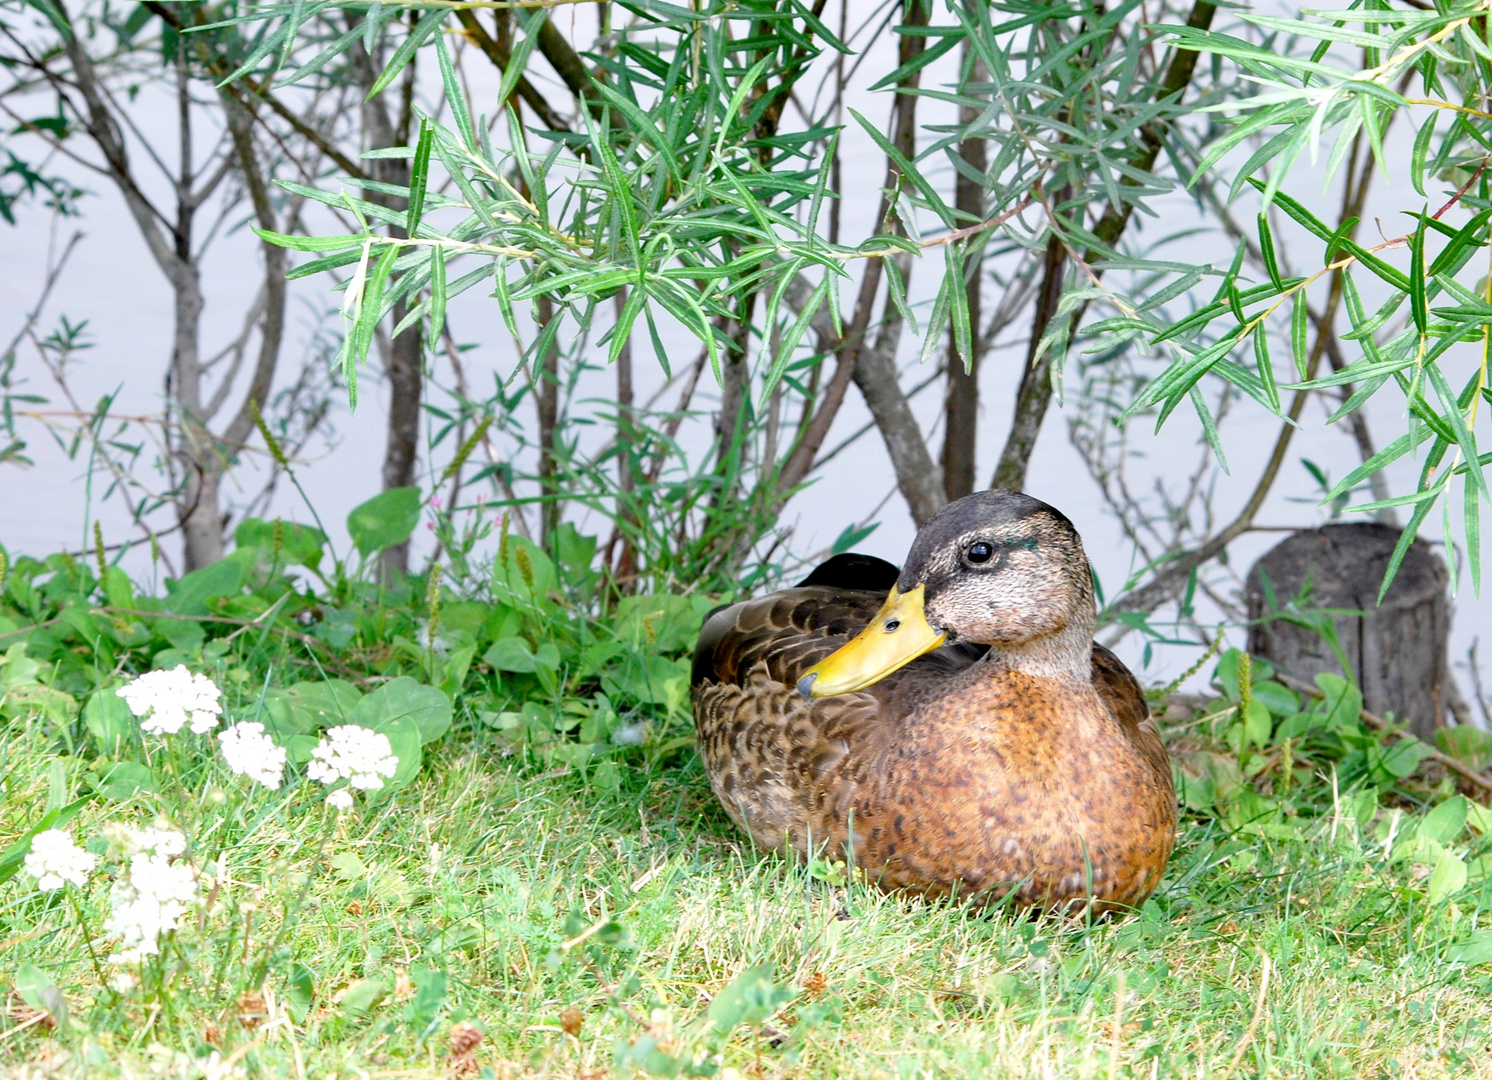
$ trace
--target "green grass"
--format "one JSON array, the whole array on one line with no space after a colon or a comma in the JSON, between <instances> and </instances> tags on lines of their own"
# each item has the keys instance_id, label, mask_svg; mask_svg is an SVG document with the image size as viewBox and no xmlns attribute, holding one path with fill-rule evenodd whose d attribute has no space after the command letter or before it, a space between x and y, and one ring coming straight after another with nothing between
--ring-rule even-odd
<instances>
[{"instance_id":1,"label":"green grass","mask_svg":"<svg viewBox=\"0 0 1492 1080\"><path fill-rule=\"evenodd\" d=\"M1198 716L1174 708L1164 723L1183 784L1184 821L1164 886L1139 912L1089 924L882 894L831 865L796 865L750 848L714 802L692 746L686 700L687 652L706 600L630 598L599 620L586 551L561 567L515 540L488 583L430 608L426 583L386 591L340 577L320 595L279 574L280 545L189 576L165 598L141 597L114 567L101 574L64 557L15 564L0 601L0 1025L0 1063L23 1076L284 1077L722 1075L762 1076L1421 1077L1492 1074L1492 813L1459 797L1414 740L1389 740L1359 723L1357 693L1339 679L1311 706L1229 652L1215 673L1221 696ZM109 963L110 829L123 823L180 827L205 895L130 987ZM293 755L289 783L274 793L228 773L210 735L144 739L112 693L132 673L181 661L216 678L231 719L265 719ZM381 724L420 770L339 817L303 773L309 743L338 708ZM28 837L54 810L103 863L85 886L43 895L17 866ZM1451 747L1474 757L1489 748L1471 737Z\"/></svg>"},{"instance_id":2,"label":"green grass","mask_svg":"<svg viewBox=\"0 0 1492 1080\"><path fill-rule=\"evenodd\" d=\"M1083 926L890 896L750 851L718 810L695 761L628 776L619 791L605 792L472 735L447 740L418 779L381 807L330 818L303 786L271 797L204 763L204 799L171 815L191 817L196 856L228 855L229 881L138 988L120 996L102 986L86 945L106 914L107 879L100 875L70 903L39 896L15 878L0 909L0 955L8 974L26 962L42 968L68 999L68 1024L51 1030L15 999L0 1037L0 1060L64 1075L192 1075L189 1063L218 1050L255 1076L450 1075L449 1029L465 1020L486 1033L473 1055L476 1067L503 1075L612 1075L631 1045L650 1034L665 1051L722 1049L724 1066L758 1076L1431 1076L1484 1074L1492 1041L1492 988L1485 971L1447 962L1447 951L1475 927L1482 897L1428 906L1411 864L1389 862L1381 836L1403 813L1379 810L1364 824L1341 806L1283 840L1228 834L1217 821L1186 821L1164 888L1139 914ZM52 755L40 720L6 729L0 836L17 836L47 801L58 761L70 787L81 762ZM740 1023L724 1038L704 1030L710 1003L741 971L764 963L793 998L763 1023ZM90 805L72 824L79 836L171 806L171 796ZM389 993L365 1014L351 1015L337 997L360 980L377 980ZM300 1020L292 1018L291 964L316 993ZM260 963L267 970L262 1006L251 996Z\"/></svg>"}]
</instances>

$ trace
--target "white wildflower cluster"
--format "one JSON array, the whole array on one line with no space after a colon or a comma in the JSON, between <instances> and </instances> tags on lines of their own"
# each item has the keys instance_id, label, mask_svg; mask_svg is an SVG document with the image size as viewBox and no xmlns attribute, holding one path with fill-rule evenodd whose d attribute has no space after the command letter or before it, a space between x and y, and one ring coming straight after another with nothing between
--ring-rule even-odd
<instances>
[{"instance_id":1,"label":"white wildflower cluster","mask_svg":"<svg viewBox=\"0 0 1492 1080\"><path fill-rule=\"evenodd\" d=\"M346 780L349 787L364 790L376 790L384 787L384 778L392 778L397 770L398 760L386 735L357 725L341 725L329 729L312 752L312 760L307 768L308 777L329 786ZM352 794L344 787L327 795L327 803L339 809L348 809L352 804Z\"/></svg>"},{"instance_id":2,"label":"white wildflower cluster","mask_svg":"<svg viewBox=\"0 0 1492 1080\"><path fill-rule=\"evenodd\" d=\"M217 727L222 710L219 688L207 676L193 674L182 664L173 669L153 671L143 674L118 690L117 694L126 700L132 713L142 720L142 731L153 734L175 734L190 721L192 731L200 735Z\"/></svg>"},{"instance_id":3,"label":"white wildflower cluster","mask_svg":"<svg viewBox=\"0 0 1492 1080\"><path fill-rule=\"evenodd\" d=\"M75 845L70 832L58 829L48 829L37 834L33 837L24 862L25 871L36 878L38 888L46 893L60 889L68 882L83 887L97 863L97 857Z\"/></svg>"},{"instance_id":4,"label":"white wildflower cluster","mask_svg":"<svg viewBox=\"0 0 1492 1080\"><path fill-rule=\"evenodd\" d=\"M121 949L109 958L112 963L131 963L159 953L160 936L178 927L190 904L198 898L198 886L196 872L189 863L171 861L185 851L186 839L180 832L168 829L147 828L132 831L124 839L130 853L128 874L116 882L111 891L111 915L104 925L107 931L122 938Z\"/></svg>"},{"instance_id":5,"label":"white wildflower cluster","mask_svg":"<svg viewBox=\"0 0 1492 1080\"><path fill-rule=\"evenodd\" d=\"M271 789L278 789L282 782L287 756L286 749L276 746L260 722L244 721L232 725L217 735L224 759L231 773L244 776Z\"/></svg>"}]
</instances>

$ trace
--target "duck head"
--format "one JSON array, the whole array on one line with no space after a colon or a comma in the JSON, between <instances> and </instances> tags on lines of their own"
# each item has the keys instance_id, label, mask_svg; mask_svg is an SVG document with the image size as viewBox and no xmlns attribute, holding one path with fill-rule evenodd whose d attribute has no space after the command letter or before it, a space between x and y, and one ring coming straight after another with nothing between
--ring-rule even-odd
<instances>
[{"instance_id":1,"label":"duck head","mask_svg":"<svg viewBox=\"0 0 1492 1080\"><path fill-rule=\"evenodd\" d=\"M1088 671L1095 616L1094 594L1089 567L1079 536L1069 519L1048 504L1020 493L992 489L950 503L930 519L918 533L898 579L879 612L859 635L807 672L797 687L805 697L825 697L863 689L941 645L962 641L993 646L991 656L1011 667Z\"/></svg>"}]
</instances>

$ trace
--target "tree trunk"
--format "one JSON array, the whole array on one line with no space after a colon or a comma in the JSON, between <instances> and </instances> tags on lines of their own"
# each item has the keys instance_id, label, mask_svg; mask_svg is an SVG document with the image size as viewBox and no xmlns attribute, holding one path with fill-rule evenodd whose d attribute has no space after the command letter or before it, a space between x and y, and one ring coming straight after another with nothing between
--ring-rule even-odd
<instances>
[{"instance_id":1,"label":"tree trunk","mask_svg":"<svg viewBox=\"0 0 1492 1080\"><path fill-rule=\"evenodd\" d=\"M853 372L853 377L883 438L899 488L906 501L915 523L919 528L946 503L940 467L934 463L905 393L901 390L895 358L903 324L902 318L888 297L874 345L862 351ZM910 278L911 264L909 256L897 256L905 280Z\"/></svg>"},{"instance_id":2,"label":"tree trunk","mask_svg":"<svg viewBox=\"0 0 1492 1080\"><path fill-rule=\"evenodd\" d=\"M1019 389L1012 428L990 486L1018 490L1024 486L1027 469L1052 393L1051 377L1052 349L1034 366L1028 354L1027 369ZM1103 273L1104 248L1115 249L1133 213L1134 204L1128 202L1121 207L1110 205L1092 231L1103 247L1088 250L1084 258L1096 277ZM1193 50L1175 49L1156 97L1157 102L1178 102L1188 86L1200 54ZM1060 261L1055 264L1049 247L1046 280L1040 293L1030 349L1035 348L1060 297L1063 273ZM1152 170L1162 148L1161 128L1153 121L1140 130L1140 153L1132 163L1140 171ZM1187 25L1204 31L1209 28L1217 7L1208 0L1195 0ZM1061 345L1064 350L1076 334L1086 309L1086 301L1069 315L1067 341ZM1055 289L1046 318L1041 316L1041 307L1051 290ZM1122 177L1123 186L1138 183L1132 176ZM1066 193L1054 199L1055 206L1067 199Z\"/></svg>"},{"instance_id":3,"label":"tree trunk","mask_svg":"<svg viewBox=\"0 0 1492 1080\"><path fill-rule=\"evenodd\" d=\"M1050 400L1053 350L1049 348L1039 359L1036 352L1060 301L1065 276L1066 248L1061 237L1053 230L1048 241L1043 279L1037 296L1024 372L1018 389L1011 429L990 486L1020 491L1024 487L1026 471ZM1064 189L1057 201L1061 202L1068 192Z\"/></svg>"},{"instance_id":4,"label":"tree trunk","mask_svg":"<svg viewBox=\"0 0 1492 1080\"><path fill-rule=\"evenodd\" d=\"M420 412L423 384L421 328L417 323L391 341L386 372L390 395L386 452L382 472L383 490L414 485L418 453ZM406 542L385 550L381 557L383 574L389 580L408 572L410 542ZM393 307L392 320L395 326L406 314L406 304L401 301Z\"/></svg>"},{"instance_id":5,"label":"tree trunk","mask_svg":"<svg viewBox=\"0 0 1492 1080\"><path fill-rule=\"evenodd\" d=\"M225 547L218 503L219 477L222 466L221 453L202 416L199 343L200 319L203 303L197 266L189 261L189 252L170 277L175 296L175 321L170 393L180 411L176 454L183 479L181 492L177 497L178 518L183 534L184 570L189 573L222 559Z\"/></svg>"},{"instance_id":6,"label":"tree trunk","mask_svg":"<svg viewBox=\"0 0 1492 1080\"><path fill-rule=\"evenodd\" d=\"M1408 720L1415 735L1426 739L1443 721L1453 693L1446 659L1450 620L1446 566L1424 541L1413 541L1381 606L1376 602L1382 579L1401 530L1377 523L1349 523L1294 533L1258 560L1248 574L1246 594L1250 622L1248 649L1307 682L1323 671L1344 675L1341 661L1326 639L1314 629L1267 617L1308 589L1307 609L1348 609L1348 613L1329 616L1340 645L1369 710ZM1271 606L1266 580L1275 600Z\"/></svg>"},{"instance_id":7,"label":"tree trunk","mask_svg":"<svg viewBox=\"0 0 1492 1080\"><path fill-rule=\"evenodd\" d=\"M539 368L534 378L539 427L539 478L543 501L541 507L541 544L551 552L555 533L560 519L557 478L558 464L555 444L559 434L558 415L559 393L559 350L557 340L538 358ZM537 301L537 315L541 330L555 317L552 299L546 294L541 294Z\"/></svg>"},{"instance_id":8,"label":"tree trunk","mask_svg":"<svg viewBox=\"0 0 1492 1080\"><path fill-rule=\"evenodd\" d=\"M941 463L946 501L950 502L972 493L975 484L978 421L982 266L983 243L974 246L967 268L966 294L973 340L973 355L963 358L958 357L954 330L949 328L944 440ZM984 220L984 201L982 184L959 171L955 180L955 206L969 225ZM988 169L985 142L982 138L969 138L960 143L959 154L973 170L982 173ZM967 81L977 83L988 78L983 66L966 40L964 48L965 64L969 66ZM959 120L961 125L970 125L978 119L980 111L972 106L960 106Z\"/></svg>"},{"instance_id":9,"label":"tree trunk","mask_svg":"<svg viewBox=\"0 0 1492 1080\"><path fill-rule=\"evenodd\" d=\"M382 472L383 490L414 485L418 455L420 406L423 392L423 376L420 326L415 325L390 341L385 370L390 394L386 449ZM411 58L401 82L401 108L396 122L381 95L365 99L362 108L363 127L369 150L405 145L410 135L415 60ZM369 163L372 178L391 185L408 186L411 177L408 159L384 158ZM356 79L366 93L376 84L379 67L358 40L347 53ZM381 572L388 581L408 572L410 546L408 541L382 552ZM406 199L365 188L363 197L397 212L405 209ZM407 313L407 303L399 302L391 312L393 326ZM390 236L404 236L403 228L390 226ZM361 20L351 16L349 24L355 26Z\"/></svg>"},{"instance_id":10,"label":"tree trunk","mask_svg":"<svg viewBox=\"0 0 1492 1080\"><path fill-rule=\"evenodd\" d=\"M633 413L634 397L631 341L630 334L618 351L616 363L617 393L617 447L619 498L617 521L620 531L620 553L615 564L614 581L617 592L625 594L636 591L638 568L632 536L636 523L631 503L635 488L637 456ZM614 309L619 317L627 302L628 290L624 288L615 294Z\"/></svg>"}]
</instances>

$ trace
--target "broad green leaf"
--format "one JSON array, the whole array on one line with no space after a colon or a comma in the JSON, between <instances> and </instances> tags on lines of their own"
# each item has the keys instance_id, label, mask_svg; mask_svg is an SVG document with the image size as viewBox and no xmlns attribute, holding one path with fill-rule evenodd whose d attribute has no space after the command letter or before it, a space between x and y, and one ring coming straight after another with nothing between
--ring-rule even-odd
<instances>
[{"instance_id":1,"label":"broad green leaf","mask_svg":"<svg viewBox=\"0 0 1492 1080\"><path fill-rule=\"evenodd\" d=\"M68 1018L68 1009L66 1001L57 983L41 969L31 963L23 963L15 971L15 990L30 1008L47 1013L55 1027L60 1030L65 1029Z\"/></svg>"},{"instance_id":2,"label":"broad green leaf","mask_svg":"<svg viewBox=\"0 0 1492 1080\"><path fill-rule=\"evenodd\" d=\"M381 980L364 978L356 981L350 985L337 1004L342 1012L355 1018L361 1018L373 1010L387 995L388 989Z\"/></svg>"},{"instance_id":3,"label":"broad green leaf","mask_svg":"<svg viewBox=\"0 0 1492 1080\"><path fill-rule=\"evenodd\" d=\"M706 1011L706 1016L716 1035L723 1037L742 1024L754 1026L763 1022L796 995L789 989L772 982L772 969L770 965L759 965L746 968L733 978L716 996Z\"/></svg>"},{"instance_id":4,"label":"broad green leaf","mask_svg":"<svg viewBox=\"0 0 1492 1080\"><path fill-rule=\"evenodd\" d=\"M253 548L279 558L284 564L296 564L314 568L319 564L327 543L326 535L316 528L292 522L263 520L256 518L246 518L235 528L234 539L237 548Z\"/></svg>"},{"instance_id":5,"label":"broad green leaf","mask_svg":"<svg viewBox=\"0 0 1492 1080\"><path fill-rule=\"evenodd\" d=\"M429 743L445 734L451 726L453 711L450 699L440 690L406 676L401 676L382 685L359 700L352 712L352 722L374 730L382 730L386 724L399 719L408 719L415 725L422 743Z\"/></svg>"},{"instance_id":6,"label":"broad green leaf","mask_svg":"<svg viewBox=\"0 0 1492 1080\"><path fill-rule=\"evenodd\" d=\"M125 801L143 792L148 793L158 790L158 786L150 769L145 765L134 762L121 762L111 766L97 784L97 789L103 796L112 801Z\"/></svg>"},{"instance_id":7,"label":"broad green leaf","mask_svg":"<svg viewBox=\"0 0 1492 1080\"><path fill-rule=\"evenodd\" d=\"M105 757L116 759L122 756L125 748L133 744L139 735L140 722L131 711L127 702L119 696L115 686L106 686L89 697L82 714L85 724L96 743L99 753Z\"/></svg>"},{"instance_id":8,"label":"broad green leaf","mask_svg":"<svg viewBox=\"0 0 1492 1080\"><path fill-rule=\"evenodd\" d=\"M1450 843L1458 839L1467 822L1467 800L1461 796L1454 796L1436 806L1421 820L1415 834L1418 838L1432 840L1443 845Z\"/></svg>"},{"instance_id":9,"label":"broad green leaf","mask_svg":"<svg viewBox=\"0 0 1492 1080\"><path fill-rule=\"evenodd\" d=\"M168 586L169 592L162 604L163 610L180 615L199 616L208 614L211 601L224 597L238 594L243 586L247 569L245 561L241 558L230 556L206 567L189 573L178 581Z\"/></svg>"},{"instance_id":10,"label":"broad green leaf","mask_svg":"<svg viewBox=\"0 0 1492 1080\"><path fill-rule=\"evenodd\" d=\"M1451 947L1446 954L1447 962L1465 964L1469 966L1476 966L1492 962L1492 930L1483 930L1474 933L1465 941Z\"/></svg>"},{"instance_id":11,"label":"broad green leaf","mask_svg":"<svg viewBox=\"0 0 1492 1080\"><path fill-rule=\"evenodd\" d=\"M418 523L422 503L419 489L415 487L402 487L387 490L357 506L348 514L347 527L355 546L365 558L402 543L410 537Z\"/></svg>"},{"instance_id":12,"label":"broad green leaf","mask_svg":"<svg viewBox=\"0 0 1492 1080\"><path fill-rule=\"evenodd\" d=\"M287 976L285 989L282 996L292 1020L297 1024L302 1024L309 1014L315 999L314 974L310 968L300 962L291 962Z\"/></svg>"},{"instance_id":13,"label":"broad green leaf","mask_svg":"<svg viewBox=\"0 0 1492 1080\"><path fill-rule=\"evenodd\" d=\"M481 659L495 670L513 673L534 673L537 669L537 663L533 650L526 640L520 637L515 636L501 638L493 642Z\"/></svg>"},{"instance_id":14,"label":"broad green leaf","mask_svg":"<svg viewBox=\"0 0 1492 1080\"><path fill-rule=\"evenodd\" d=\"M1428 884L1428 899L1431 906L1439 905L1461 890L1466 884L1468 877L1468 868L1465 862L1452 851L1443 851L1432 869Z\"/></svg>"},{"instance_id":15,"label":"broad green leaf","mask_svg":"<svg viewBox=\"0 0 1492 1080\"><path fill-rule=\"evenodd\" d=\"M365 695L356 687L342 679L318 679L299 682L285 688L283 692L295 715L300 731L309 732L352 722L358 704Z\"/></svg>"}]
</instances>

